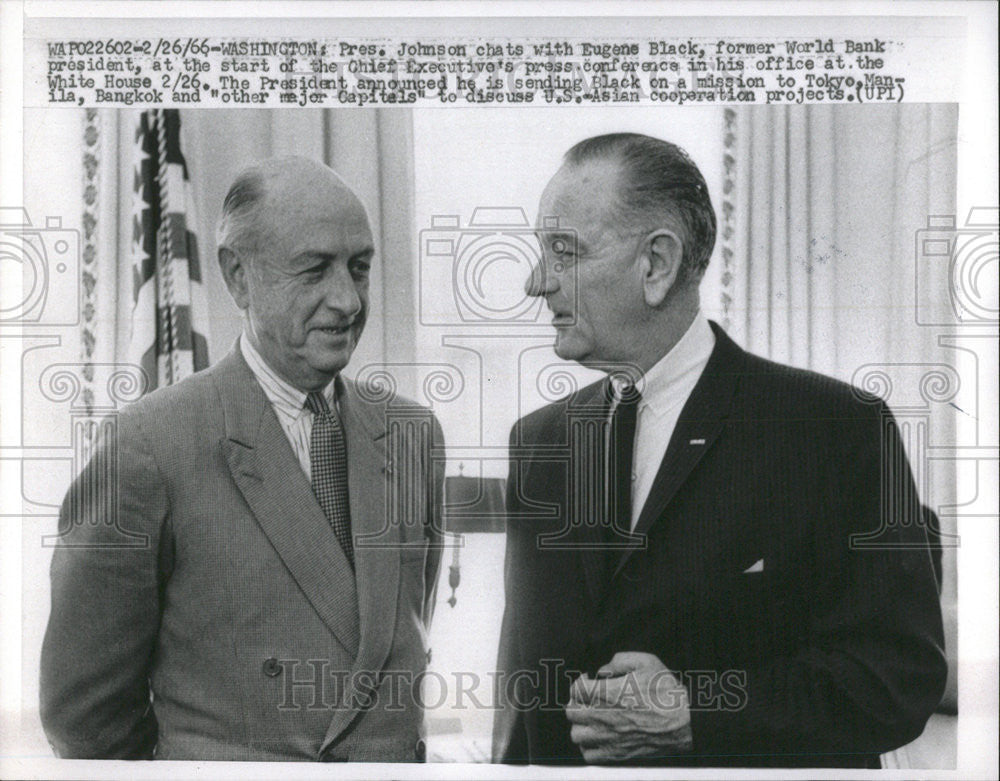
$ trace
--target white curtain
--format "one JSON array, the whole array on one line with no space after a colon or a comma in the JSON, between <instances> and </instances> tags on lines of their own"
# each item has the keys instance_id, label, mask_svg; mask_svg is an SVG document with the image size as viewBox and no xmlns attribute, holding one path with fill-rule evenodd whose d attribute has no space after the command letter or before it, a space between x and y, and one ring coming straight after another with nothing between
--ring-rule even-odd
<instances>
[{"instance_id":1,"label":"white curtain","mask_svg":"<svg viewBox=\"0 0 1000 781\"><path fill-rule=\"evenodd\" d=\"M944 533L955 534L956 462L930 456L935 447L955 445L956 351L938 340L956 322L947 302L947 276L924 256L922 241L930 220L955 213L957 105L911 105L766 107L726 110L726 191L721 209L722 249L727 272L722 291L732 335L749 350L779 361L829 374L885 396L901 425L923 501L939 512ZM955 665L957 654L955 549L944 548L944 610L951 671L944 707L956 708ZM945 545L955 545L955 538L945 536Z\"/></svg>"}]
</instances>

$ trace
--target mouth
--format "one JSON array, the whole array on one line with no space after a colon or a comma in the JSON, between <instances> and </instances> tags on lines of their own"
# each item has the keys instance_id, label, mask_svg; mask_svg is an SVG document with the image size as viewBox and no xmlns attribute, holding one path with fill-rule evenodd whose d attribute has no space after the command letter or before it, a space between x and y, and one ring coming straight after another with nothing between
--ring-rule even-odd
<instances>
[{"instance_id":1,"label":"mouth","mask_svg":"<svg viewBox=\"0 0 1000 781\"><path fill-rule=\"evenodd\" d=\"M347 323L339 326L331 326L315 327L314 330L324 334L336 336L345 335L349 333L352 329L352 323Z\"/></svg>"},{"instance_id":2,"label":"mouth","mask_svg":"<svg viewBox=\"0 0 1000 781\"><path fill-rule=\"evenodd\" d=\"M551 323L556 327L561 326L572 325L575 320L572 314L554 312Z\"/></svg>"}]
</instances>

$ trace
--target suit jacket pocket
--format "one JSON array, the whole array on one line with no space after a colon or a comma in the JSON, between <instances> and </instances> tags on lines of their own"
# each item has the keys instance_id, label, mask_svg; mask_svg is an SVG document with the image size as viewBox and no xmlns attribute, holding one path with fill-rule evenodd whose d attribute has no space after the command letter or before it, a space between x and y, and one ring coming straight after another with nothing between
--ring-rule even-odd
<instances>
[{"instance_id":1,"label":"suit jacket pocket","mask_svg":"<svg viewBox=\"0 0 1000 781\"><path fill-rule=\"evenodd\" d=\"M787 599L781 579L766 569L762 572L740 573L733 578L730 588L730 627L725 631L727 641L745 658L755 660L767 659L780 651L785 642L789 623L787 612Z\"/></svg>"}]
</instances>

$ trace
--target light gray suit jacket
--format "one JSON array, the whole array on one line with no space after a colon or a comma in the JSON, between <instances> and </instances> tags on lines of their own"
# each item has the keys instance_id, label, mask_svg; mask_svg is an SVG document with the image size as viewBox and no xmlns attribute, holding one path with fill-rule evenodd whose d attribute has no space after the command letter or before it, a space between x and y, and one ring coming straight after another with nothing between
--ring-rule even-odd
<instances>
[{"instance_id":1,"label":"light gray suit jacket","mask_svg":"<svg viewBox=\"0 0 1000 781\"><path fill-rule=\"evenodd\" d=\"M429 410L396 399L376 398L346 380L340 404L347 439L350 502L355 539L356 573L351 569L265 395L237 349L217 365L177 385L154 392L117 415L117 436L107 437L69 491L60 514L60 541L52 562L52 609L42 651L40 715L56 754L67 757L248 760L405 761L423 760L423 716L417 687L429 656L426 639L439 563L443 460L431 460L430 446L444 447L440 427Z\"/></svg>"}]
</instances>

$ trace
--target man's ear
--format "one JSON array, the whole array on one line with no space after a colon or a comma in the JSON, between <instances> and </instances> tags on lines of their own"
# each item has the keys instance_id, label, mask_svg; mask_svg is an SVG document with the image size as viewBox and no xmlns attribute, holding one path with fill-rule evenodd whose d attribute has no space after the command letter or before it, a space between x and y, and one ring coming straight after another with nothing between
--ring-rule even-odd
<instances>
[{"instance_id":1,"label":"man's ear","mask_svg":"<svg viewBox=\"0 0 1000 781\"><path fill-rule=\"evenodd\" d=\"M222 275L228 290L238 307L242 310L247 309L249 305L248 276L249 272L246 256L227 247L218 247L218 259Z\"/></svg>"},{"instance_id":2,"label":"man's ear","mask_svg":"<svg viewBox=\"0 0 1000 781\"><path fill-rule=\"evenodd\" d=\"M667 229L660 229L649 236L644 246L647 256L647 262L644 268L643 284L646 303L653 308L663 304L669 292L678 283L683 252L683 244L677 234Z\"/></svg>"}]
</instances>

